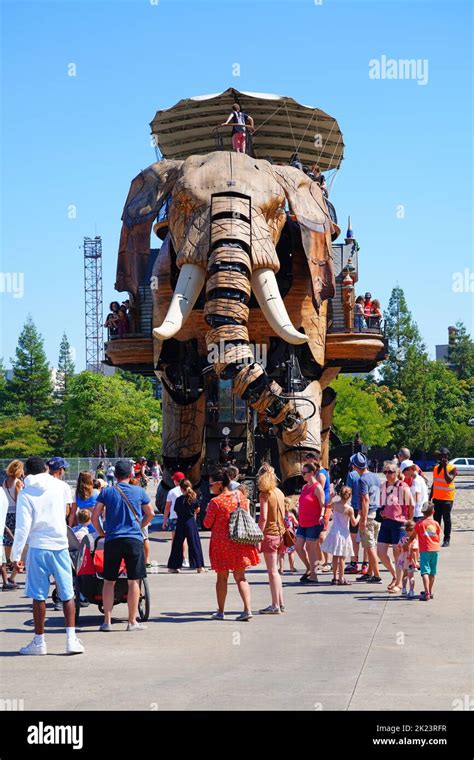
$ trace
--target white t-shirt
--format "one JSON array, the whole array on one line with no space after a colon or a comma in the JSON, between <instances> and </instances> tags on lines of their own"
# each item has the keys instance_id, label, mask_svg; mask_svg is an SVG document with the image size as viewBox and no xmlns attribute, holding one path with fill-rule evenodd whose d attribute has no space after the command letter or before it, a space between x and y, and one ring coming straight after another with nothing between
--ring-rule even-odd
<instances>
[{"instance_id":1,"label":"white t-shirt","mask_svg":"<svg viewBox=\"0 0 474 760\"><path fill-rule=\"evenodd\" d=\"M63 491L64 497L64 506L66 511L68 503L70 506L74 500L71 489L67 482L63 481L64 480L57 479L61 486Z\"/></svg>"},{"instance_id":2,"label":"white t-shirt","mask_svg":"<svg viewBox=\"0 0 474 760\"><path fill-rule=\"evenodd\" d=\"M423 516L422 508L425 503L428 502L428 489L425 480L419 475L416 472L410 488L415 503L414 516L415 518Z\"/></svg>"},{"instance_id":3,"label":"white t-shirt","mask_svg":"<svg viewBox=\"0 0 474 760\"><path fill-rule=\"evenodd\" d=\"M171 502L170 511L168 519L177 519L177 515L174 509L174 505L178 497L182 495L182 491L180 487L181 486L177 486L169 490L166 500L167 502Z\"/></svg>"},{"instance_id":4,"label":"white t-shirt","mask_svg":"<svg viewBox=\"0 0 474 760\"><path fill-rule=\"evenodd\" d=\"M48 550L60 550L68 548L67 529L65 518L65 489L61 487L61 481L45 472L37 475L30 475L25 478L25 486L20 493L18 498L17 507L15 537L11 555L12 561L20 560L23 549L28 541L30 548L38 548Z\"/></svg>"}]
</instances>

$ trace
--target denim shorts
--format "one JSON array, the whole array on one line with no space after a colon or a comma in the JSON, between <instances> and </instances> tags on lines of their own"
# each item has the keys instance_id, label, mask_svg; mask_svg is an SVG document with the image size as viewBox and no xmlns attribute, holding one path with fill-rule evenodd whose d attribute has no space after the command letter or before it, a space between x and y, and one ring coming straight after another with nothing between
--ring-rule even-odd
<instances>
[{"instance_id":1,"label":"denim shorts","mask_svg":"<svg viewBox=\"0 0 474 760\"><path fill-rule=\"evenodd\" d=\"M381 524L378 539L378 543L384 543L386 544L397 545L403 537L405 537L404 523L386 518L388 519L383 519Z\"/></svg>"},{"instance_id":2,"label":"denim shorts","mask_svg":"<svg viewBox=\"0 0 474 760\"><path fill-rule=\"evenodd\" d=\"M177 522L177 518L169 518L167 522L167 529L171 532L175 532L176 530Z\"/></svg>"},{"instance_id":3,"label":"denim shorts","mask_svg":"<svg viewBox=\"0 0 474 760\"><path fill-rule=\"evenodd\" d=\"M420 574L423 575L427 574L434 576L437 574L437 565L439 553L438 551L429 551L425 552L420 552Z\"/></svg>"},{"instance_id":4,"label":"denim shorts","mask_svg":"<svg viewBox=\"0 0 474 760\"><path fill-rule=\"evenodd\" d=\"M302 538L307 541L314 541L318 539L321 533L324 529L324 525L318 524L318 525L307 527L298 526L296 533L296 536Z\"/></svg>"},{"instance_id":5,"label":"denim shorts","mask_svg":"<svg viewBox=\"0 0 474 760\"><path fill-rule=\"evenodd\" d=\"M50 574L55 578L58 595L61 601L65 602L74 598L74 593L71 561L68 549L58 550L48 550L30 547L27 560L26 592L26 596L36 600L45 601L48 597L50 585Z\"/></svg>"}]
</instances>

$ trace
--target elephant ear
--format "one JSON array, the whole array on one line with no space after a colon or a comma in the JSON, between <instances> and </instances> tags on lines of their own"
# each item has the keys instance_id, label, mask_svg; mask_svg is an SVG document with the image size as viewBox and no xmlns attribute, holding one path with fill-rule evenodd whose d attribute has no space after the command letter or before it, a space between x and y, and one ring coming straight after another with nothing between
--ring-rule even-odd
<instances>
[{"instance_id":1,"label":"elephant ear","mask_svg":"<svg viewBox=\"0 0 474 760\"><path fill-rule=\"evenodd\" d=\"M311 277L314 304L318 312L322 301L335 296L335 278L333 266L332 247L331 237L334 229L321 189L317 183L313 181L298 169L291 167L283 167L272 165L272 170L275 178L285 194L289 204L290 210L298 222L303 249L307 259Z\"/></svg>"},{"instance_id":2,"label":"elephant ear","mask_svg":"<svg viewBox=\"0 0 474 760\"><path fill-rule=\"evenodd\" d=\"M119 248L115 288L119 291L127 291L136 296L140 285L146 272L150 248L150 235L153 222L165 200L170 193L177 179L183 161L163 160L152 165L141 172L132 181L122 214L122 227Z\"/></svg>"}]
</instances>

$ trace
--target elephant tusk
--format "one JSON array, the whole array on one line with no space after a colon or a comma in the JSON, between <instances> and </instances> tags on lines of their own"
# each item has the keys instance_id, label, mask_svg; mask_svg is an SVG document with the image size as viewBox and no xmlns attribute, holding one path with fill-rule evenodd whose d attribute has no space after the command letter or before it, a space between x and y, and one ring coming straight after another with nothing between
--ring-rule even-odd
<instances>
[{"instance_id":1,"label":"elephant tusk","mask_svg":"<svg viewBox=\"0 0 474 760\"><path fill-rule=\"evenodd\" d=\"M288 343L295 345L308 342L308 336L303 333L298 332L292 324L279 290L275 275L272 269L268 268L262 268L257 270L252 274L251 283L252 289L262 311L267 321L276 334Z\"/></svg>"},{"instance_id":2,"label":"elephant tusk","mask_svg":"<svg viewBox=\"0 0 474 760\"><path fill-rule=\"evenodd\" d=\"M196 264L184 264L181 269L171 302L168 309L166 316L161 325L153 329L153 334L156 339L163 340L171 338L180 330L190 314L205 282L206 271Z\"/></svg>"}]
</instances>

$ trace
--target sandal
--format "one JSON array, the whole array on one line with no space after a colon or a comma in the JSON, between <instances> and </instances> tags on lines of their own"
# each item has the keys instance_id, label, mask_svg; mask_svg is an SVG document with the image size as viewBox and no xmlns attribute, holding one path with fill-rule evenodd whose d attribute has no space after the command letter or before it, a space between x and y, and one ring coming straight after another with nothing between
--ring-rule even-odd
<instances>
[{"instance_id":1,"label":"sandal","mask_svg":"<svg viewBox=\"0 0 474 760\"><path fill-rule=\"evenodd\" d=\"M337 585L339 583L338 579L334 578L331 581L331 585Z\"/></svg>"},{"instance_id":2,"label":"sandal","mask_svg":"<svg viewBox=\"0 0 474 760\"><path fill-rule=\"evenodd\" d=\"M396 587L396 578L392 578L392 580L387 587L387 591L388 589L390 591L395 585Z\"/></svg>"},{"instance_id":3,"label":"sandal","mask_svg":"<svg viewBox=\"0 0 474 760\"><path fill-rule=\"evenodd\" d=\"M324 573L328 573L332 571L332 567L331 563L324 563L321 567L321 572Z\"/></svg>"},{"instance_id":4,"label":"sandal","mask_svg":"<svg viewBox=\"0 0 474 760\"><path fill-rule=\"evenodd\" d=\"M388 589L388 593L395 595L397 595L401 593L401 589L399 586L395 585L394 586Z\"/></svg>"},{"instance_id":5,"label":"sandal","mask_svg":"<svg viewBox=\"0 0 474 760\"><path fill-rule=\"evenodd\" d=\"M300 582L306 582L306 581L309 577L310 573L309 572L305 572L300 578Z\"/></svg>"},{"instance_id":6,"label":"sandal","mask_svg":"<svg viewBox=\"0 0 474 760\"><path fill-rule=\"evenodd\" d=\"M338 581L338 585L343 586L353 585L352 584L352 583L348 581L344 578L344 579Z\"/></svg>"}]
</instances>

